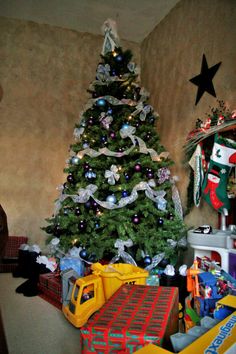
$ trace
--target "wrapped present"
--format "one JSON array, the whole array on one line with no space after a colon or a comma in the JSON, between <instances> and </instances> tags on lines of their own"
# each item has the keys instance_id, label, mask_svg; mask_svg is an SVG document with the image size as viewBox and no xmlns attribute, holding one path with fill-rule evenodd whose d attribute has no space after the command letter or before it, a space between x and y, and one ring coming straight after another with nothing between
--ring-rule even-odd
<instances>
[{"instance_id":1,"label":"wrapped present","mask_svg":"<svg viewBox=\"0 0 236 354\"><path fill-rule=\"evenodd\" d=\"M60 259L60 270L63 271L70 269L76 270L75 271L79 276L83 276L84 274L84 263L80 258L76 257L64 257Z\"/></svg>"},{"instance_id":2,"label":"wrapped present","mask_svg":"<svg viewBox=\"0 0 236 354\"><path fill-rule=\"evenodd\" d=\"M24 236L9 236L7 240L6 246L3 254L0 260L0 273L4 272L5 273L13 272L17 267L18 266L19 256L19 247L23 244L27 244L28 240L28 237Z\"/></svg>"},{"instance_id":3,"label":"wrapped present","mask_svg":"<svg viewBox=\"0 0 236 354\"><path fill-rule=\"evenodd\" d=\"M169 287L123 284L100 310L93 316L89 320L81 329L82 343L82 354L97 353L102 354L123 352L128 354L133 353L148 343L152 343L167 349L171 348L170 339L170 335L178 332L178 289L174 287Z\"/></svg>"},{"instance_id":4,"label":"wrapped present","mask_svg":"<svg viewBox=\"0 0 236 354\"><path fill-rule=\"evenodd\" d=\"M38 287L40 294L40 296L57 307L61 308L62 304L62 286L61 277L59 272L49 272L51 273L41 274L39 276L39 280Z\"/></svg>"}]
</instances>

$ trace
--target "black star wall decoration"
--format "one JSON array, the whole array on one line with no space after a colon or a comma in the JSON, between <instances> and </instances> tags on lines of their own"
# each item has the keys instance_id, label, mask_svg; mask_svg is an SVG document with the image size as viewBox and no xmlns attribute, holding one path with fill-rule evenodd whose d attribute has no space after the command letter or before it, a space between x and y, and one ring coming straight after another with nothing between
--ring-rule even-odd
<instances>
[{"instance_id":1,"label":"black star wall decoration","mask_svg":"<svg viewBox=\"0 0 236 354\"><path fill-rule=\"evenodd\" d=\"M205 54L203 54L202 61L201 69L201 73L198 75L189 80L191 82L195 85L199 87L198 88L195 105L199 102L203 94L206 92L215 97L216 97L216 95L212 80L218 70L220 65L221 65L221 62L220 62L209 68L207 62Z\"/></svg>"}]
</instances>

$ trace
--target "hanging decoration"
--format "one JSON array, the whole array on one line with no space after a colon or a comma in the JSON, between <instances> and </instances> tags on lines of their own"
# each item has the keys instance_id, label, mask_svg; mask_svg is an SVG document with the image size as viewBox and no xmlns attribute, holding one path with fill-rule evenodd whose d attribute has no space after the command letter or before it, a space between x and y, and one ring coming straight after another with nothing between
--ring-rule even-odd
<instances>
[{"instance_id":1,"label":"hanging decoration","mask_svg":"<svg viewBox=\"0 0 236 354\"><path fill-rule=\"evenodd\" d=\"M111 165L111 166L110 170L106 170L105 173L105 179L106 177L108 179L108 183L111 185L115 185L116 181L118 181L120 178L120 176L118 172L118 167L115 165Z\"/></svg>"},{"instance_id":2,"label":"hanging decoration","mask_svg":"<svg viewBox=\"0 0 236 354\"><path fill-rule=\"evenodd\" d=\"M219 68L221 64L221 62L220 62L209 68L207 62L205 54L203 54L202 61L201 69L201 73L191 79L190 78L190 82L197 86L198 86L197 96L196 98L195 105L197 105L201 98L204 93L206 92L213 96L214 97L216 97L216 95L212 80Z\"/></svg>"},{"instance_id":3,"label":"hanging decoration","mask_svg":"<svg viewBox=\"0 0 236 354\"><path fill-rule=\"evenodd\" d=\"M215 136L213 148L207 173L206 174L202 188L202 196L206 201L210 205L219 212L224 212L224 209L230 210L230 204L229 199L227 193L227 186L228 178L231 168L236 165L236 144L233 140L220 137L216 134Z\"/></svg>"},{"instance_id":4,"label":"hanging decoration","mask_svg":"<svg viewBox=\"0 0 236 354\"><path fill-rule=\"evenodd\" d=\"M194 174L194 179L193 200L196 207L199 207L201 199L201 190L204 178L204 171L206 167L206 164L204 152L202 147L202 143L200 142L197 146L189 162L189 164L193 170Z\"/></svg>"},{"instance_id":5,"label":"hanging decoration","mask_svg":"<svg viewBox=\"0 0 236 354\"><path fill-rule=\"evenodd\" d=\"M115 48L120 46L119 41L119 37L117 33L117 29L116 22L110 19L107 19L104 23L102 27L102 31L104 34L104 41L102 49L102 55L104 55L109 52L111 52L115 50Z\"/></svg>"}]
</instances>

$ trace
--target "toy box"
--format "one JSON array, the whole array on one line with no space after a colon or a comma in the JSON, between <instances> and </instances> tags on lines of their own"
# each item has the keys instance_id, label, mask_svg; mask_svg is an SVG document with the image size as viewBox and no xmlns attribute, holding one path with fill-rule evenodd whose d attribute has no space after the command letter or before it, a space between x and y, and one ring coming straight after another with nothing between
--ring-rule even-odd
<instances>
[{"instance_id":1,"label":"toy box","mask_svg":"<svg viewBox=\"0 0 236 354\"><path fill-rule=\"evenodd\" d=\"M235 311L227 317L212 328L189 345L179 352L179 354L192 354L196 353L201 354L223 354L225 353L232 354L236 353L236 311ZM160 347L156 346L152 344L148 344L141 349L134 353L141 354L173 354L173 352L164 349ZM232 308L236 309L236 296L232 295L227 295L227 296L219 300L217 304L223 306L229 306Z\"/></svg>"},{"instance_id":2,"label":"toy box","mask_svg":"<svg viewBox=\"0 0 236 354\"><path fill-rule=\"evenodd\" d=\"M40 273L38 287L39 291L39 295L44 299L50 303L61 309L62 305L62 294L61 296L62 290L62 286L60 273L56 272L56 273L49 272L51 273L41 274Z\"/></svg>"},{"instance_id":3,"label":"toy box","mask_svg":"<svg viewBox=\"0 0 236 354\"><path fill-rule=\"evenodd\" d=\"M98 353L102 354L123 352L129 354L149 343L154 343L161 346L167 347L170 345L169 336L178 330L178 289L174 287L163 287L125 284L120 287L112 296L104 306L81 328L82 344L82 354Z\"/></svg>"}]
</instances>

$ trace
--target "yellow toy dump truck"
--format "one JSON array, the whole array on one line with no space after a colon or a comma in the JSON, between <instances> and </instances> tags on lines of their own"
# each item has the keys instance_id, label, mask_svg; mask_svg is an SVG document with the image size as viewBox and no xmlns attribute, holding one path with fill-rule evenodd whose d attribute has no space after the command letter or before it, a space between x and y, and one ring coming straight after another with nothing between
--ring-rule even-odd
<instances>
[{"instance_id":1,"label":"yellow toy dump truck","mask_svg":"<svg viewBox=\"0 0 236 354\"><path fill-rule=\"evenodd\" d=\"M82 327L87 322L91 315L100 309L104 304L118 289L123 284L128 284L145 285L148 272L141 268L128 264L119 263L115 264L102 265L99 263L95 263L91 265L92 273L93 274L77 279L72 291L71 299L68 305L63 305L62 310L67 319L76 327Z\"/></svg>"}]
</instances>

